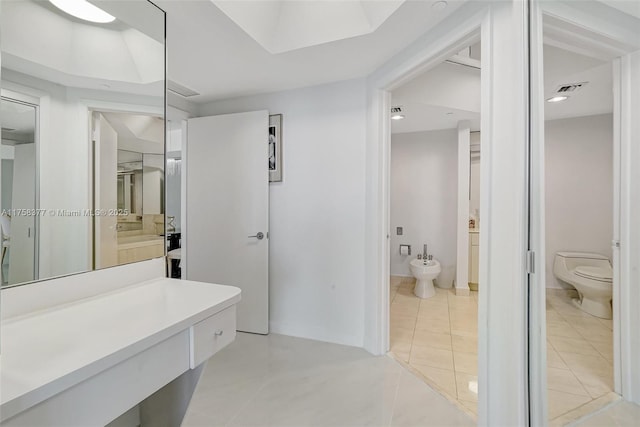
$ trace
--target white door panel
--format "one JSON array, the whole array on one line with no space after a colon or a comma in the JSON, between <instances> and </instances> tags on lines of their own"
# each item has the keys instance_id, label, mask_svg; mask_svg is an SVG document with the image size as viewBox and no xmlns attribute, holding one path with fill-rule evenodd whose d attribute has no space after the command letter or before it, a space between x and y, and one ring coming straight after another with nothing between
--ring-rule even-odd
<instances>
[{"instance_id":1,"label":"white door panel","mask_svg":"<svg viewBox=\"0 0 640 427\"><path fill-rule=\"evenodd\" d=\"M94 173L96 178L95 183L95 210L115 210L117 206L117 158L118 134L100 113L94 113L95 126L94 141L95 168ZM117 228L117 217L113 215L95 215L94 219L95 223L95 269L107 268L118 264Z\"/></svg>"},{"instance_id":2,"label":"white door panel","mask_svg":"<svg viewBox=\"0 0 640 427\"><path fill-rule=\"evenodd\" d=\"M268 194L268 111L253 112L189 119L188 124L188 144L186 170L187 177L186 196L186 252L189 258L186 265L186 279L236 286L242 289L242 299L238 306L237 321L237 330L264 334L268 333ZM264 237L260 239L252 236L262 233Z\"/></svg>"}]
</instances>

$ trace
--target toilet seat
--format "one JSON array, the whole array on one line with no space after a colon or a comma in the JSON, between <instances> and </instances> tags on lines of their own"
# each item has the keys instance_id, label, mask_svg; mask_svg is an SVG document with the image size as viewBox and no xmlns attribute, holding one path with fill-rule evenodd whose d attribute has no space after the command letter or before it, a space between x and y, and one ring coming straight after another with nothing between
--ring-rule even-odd
<instances>
[{"instance_id":1,"label":"toilet seat","mask_svg":"<svg viewBox=\"0 0 640 427\"><path fill-rule=\"evenodd\" d=\"M613 272L611 268L606 268L591 266L577 266L574 271L577 276L586 278L597 281L611 283L612 281Z\"/></svg>"}]
</instances>

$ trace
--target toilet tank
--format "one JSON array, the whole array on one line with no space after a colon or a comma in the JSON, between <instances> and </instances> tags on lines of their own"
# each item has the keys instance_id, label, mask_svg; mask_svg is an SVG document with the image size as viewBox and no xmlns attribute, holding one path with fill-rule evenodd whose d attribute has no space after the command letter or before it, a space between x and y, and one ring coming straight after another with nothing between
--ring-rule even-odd
<instances>
[{"instance_id":1,"label":"toilet tank","mask_svg":"<svg viewBox=\"0 0 640 427\"><path fill-rule=\"evenodd\" d=\"M557 252L554 263L554 273L561 278L579 266L585 266L604 267L611 266L608 257L600 254L579 252Z\"/></svg>"}]
</instances>

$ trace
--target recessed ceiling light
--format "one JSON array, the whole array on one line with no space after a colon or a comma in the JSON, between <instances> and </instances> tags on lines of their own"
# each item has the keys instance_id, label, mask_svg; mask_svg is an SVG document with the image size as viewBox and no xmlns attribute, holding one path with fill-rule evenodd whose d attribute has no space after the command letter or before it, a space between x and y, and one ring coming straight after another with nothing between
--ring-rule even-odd
<instances>
[{"instance_id":1,"label":"recessed ceiling light","mask_svg":"<svg viewBox=\"0 0 640 427\"><path fill-rule=\"evenodd\" d=\"M569 98L566 96L555 96L546 100L548 101L546 102L554 103L561 102L566 100Z\"/></svg>"},{"instance_id":2,"label":"recessed ceiling light","mask_svg":"<svg viewBox=\"0 0 640 427\"><path fill-rule=\"evenodd\" d=\"M436 11L441 11L445 9L447 7L448 3L445 1L437 1L432 4L432 9Z\"/></svg>"},{"instance_id":3,"label":"recessed ceiling light","mask_svg":"<svg viewBox=\"0 0 640 427\"><path fill-rule=\"evenodd\" d=\"M98 23L108 23L114 21L116 18L94 5L85 0L49 0L53 5L66 13L83 20Z\"/></svg>"},{"instance_id":4,"label":"recessed ceiling light","mask_svg":"<svg viewBox=\"0 0 640 427\"><path fill-rule=\"evenodd\" d=\"M401 120L405 118L405 116L401 114L395 114L391 116L391 119L394 120Z\"/></svg>"}]
</instances>

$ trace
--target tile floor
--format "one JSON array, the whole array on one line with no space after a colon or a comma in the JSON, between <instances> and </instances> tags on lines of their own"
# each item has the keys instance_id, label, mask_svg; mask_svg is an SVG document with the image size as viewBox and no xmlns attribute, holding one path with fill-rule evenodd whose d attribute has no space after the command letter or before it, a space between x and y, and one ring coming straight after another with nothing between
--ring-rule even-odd
<instances>
[{"instance_id":1,"label":"tile floor","mask_svg":"<svg viewBox=\"0 0 640 427\"><path fill-rule=\"evenodd\" d=\"M410 368L426 378L427 382L447 397L453 400L477 416L477 317L478 313L477 292L471 292L471 296L456 296L452 291L436 288L436 295L428 299L420 299L413 294L415 278L391 277L390 338L390 352L400 361L408 364Z\"/></svg>"},{"instance_id":2,"label":"tile floor","mask_svg":"<svg viewBox=\"0 0 640 427\"><path fill-rule=\"evenodd\" d=\"M435 297L423 300L414 296L412 290L415 282L413 278L391 277L390 348L392 354L426 379L428 383L446 396L473 413L477 413L477 292L472 292L470 296L456 296L452 291L438 288ZM599 319L584 313L573 305L568 293L550 291L547 296L548 372L549 417L555 424L568 422L584 415L584 409L595 410L613 400L612 334L612 321Z\"/></svg>"},{"instance_id":3,"label":"tile floor","mask_svg":"<svg viewBox=\"0 0 640 427\"><path fill-rule=\"evenodd\" d=\"M630 427L639 425L640 415L640 406L634 404L629 402L620 401L590 415L574 423L570 424L571 427Z\"/></svg>"},{"instance_id":4,"label":"tile floor","mask_svg":"<svg viewBox=\"0 0 640 427\"><path fill-rule=\"evenodd\" d=\"M613 391L613 328L612 321L598 318L585 313L573 305L570 295L562 291L548 290L547 295L547 377L549 418L553 420L560 417L566 419L566 414L585 404L601 400Z\"/></svg>"},{"instance_id":5,"label":"tile floor","mask_svg":"<svg viewBox=\"0 0 640 427\"><path fill-rule=\"evenodd\" d=\"M272 334L265 336L240 333L232 344L210 359L199 382L182 426L187 427L242 426L468 426L475 424L470 417L389 356L374 357L362 349Z\"/></svg>"}]
</instances>

